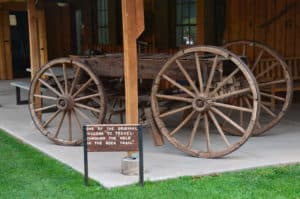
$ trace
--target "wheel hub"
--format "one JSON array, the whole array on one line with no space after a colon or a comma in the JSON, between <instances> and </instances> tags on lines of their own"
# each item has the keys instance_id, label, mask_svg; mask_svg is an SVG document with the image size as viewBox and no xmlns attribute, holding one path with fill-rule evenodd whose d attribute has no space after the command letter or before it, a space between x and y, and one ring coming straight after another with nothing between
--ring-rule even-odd
<instances>
[{"instance_id":1,"label":"wheel hub","mask_svg":"<svg viewBox=\"0 0 300 199\"><path fill-rule=\"evenodd\" d=\"M202 112L208 109L209 107L209 103L207 98L202 96L199 96L195 98L192 104L193 107L196 111L201 112Z\"/></svg>"},{"instance_id":2,"label":"wheel hub","mask_svg":"<svg viewBox=\"0 0 300 199\"><path fill-rule=\"evenodd\" d=\"M74 103L71 97L69 96L61 96L63 97L59 97L57 101L57 107L62 110L70 110L74 107Z\"/></svg>"}]
</instances>

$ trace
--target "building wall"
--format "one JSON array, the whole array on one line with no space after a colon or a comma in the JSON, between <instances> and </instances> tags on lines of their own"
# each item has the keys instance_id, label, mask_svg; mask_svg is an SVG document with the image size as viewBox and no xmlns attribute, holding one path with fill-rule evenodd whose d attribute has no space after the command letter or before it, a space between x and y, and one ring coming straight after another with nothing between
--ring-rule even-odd
<instances>
[{"instance_id":1,"label":"building wall","mask_svg":"<svg viewBox=\"0 0 300 199\"><path fill-rule=\"evenodd\" d=\"M224 38L224 42L243 39L250 40L255 40L263 42L276 49L281 54L286 57L300 56L300 0L227 0L226 18L226 22Z\"/></svg>"}]
</instances>

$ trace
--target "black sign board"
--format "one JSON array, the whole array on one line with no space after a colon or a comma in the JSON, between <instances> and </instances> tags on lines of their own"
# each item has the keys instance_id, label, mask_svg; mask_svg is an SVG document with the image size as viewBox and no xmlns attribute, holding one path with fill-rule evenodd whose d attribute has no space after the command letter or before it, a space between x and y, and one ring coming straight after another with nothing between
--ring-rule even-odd
<instances>
[{"instance_id":1,"label":"black sign board","mask_svg":"<svg viewBox=\"0 0 300 199\"><path fill-rule=\"evenodd\" d=\"M139 151L139 181L142 187L144 183L143 148L143 141L142 130L141 126L137 125L127 124L92 124L90 125L83 126L83 134L84 156L84 163L85 181L85 185L88 185L88 152L97 152L120 151Z\"/></svg>"}]
</instances>

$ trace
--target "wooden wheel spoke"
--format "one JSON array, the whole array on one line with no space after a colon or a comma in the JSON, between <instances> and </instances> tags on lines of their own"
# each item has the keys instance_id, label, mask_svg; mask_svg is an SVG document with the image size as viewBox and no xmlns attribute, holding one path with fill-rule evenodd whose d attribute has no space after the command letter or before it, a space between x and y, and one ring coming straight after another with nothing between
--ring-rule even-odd
<instances>
[{"instance_id":1,"label":"wooden wheel spoke","mask_svg":"<svg viewBox=\"0 0 300 199\"><path fill-rule=\"evenodd\" d=\"M207 113L205 113L204 116L204 127L206 140L207 148L207 152L210 152L211 150L210 134L209 131L209 123Z\"/></svg>"},{"instance_id":2,"label":"wooden wheel spoke","mask_svg":"<svg viewBox=\"0 0 300 199\"><path fill-rule=\"evenodd\" d=\"M79 97L73 100L76 102L83 100L84 100L97 97L100 96L99 93L94 94L81 97Z\"/></svg>"},{"instance_id":3,"label":"wooden wheel spoke","mask_svg":"<svg viewBox=\"0 0 300 199\"><path fill-rule=\"evenodd\" d=\"M55 100L55 102L58 98L50 96L43 95L35 94L34 93L34 97L36 97L44 99Z\"/></svg>"},{"instance_id":4,"label":"wooden wheel spoke","mask_svg":"<svg viewBox=\"0 0 300 199\"><path fill-rule=\"evenodd\" d=\"M71 111L68 111L68 126L69 140L70 142L72 139L72 118Z\"/></svg>"},{"instance_id":5,"label":"wooden wheel spoke","mask_svg":"<svg viewBox=\"0 0 300 199\"><path fill-rule=\"evenodd\" d=\"M69 92L71 96L73 93L73 91L78 80L80 69L80 67L77 67L76 69L74 78L71 85L70 91Z\"/></svg>"},{"instance_id":6,"label":"wooden wheel spoke","mask_svg":"<svg viewBox=\"0 0 300 199\"><path fill-rule=\"evenodd\" d=\"M172 110L161 114L161 115L158 116L161 118L166 117L177 113L180 112L187 110L192 108L192 105L187 105L189 106L186 106L175 109Z\"/></svg>"},{"instance_id":7,"label":"wooden wheel spoke","mask_svg":"<svg viewBox=\"0 0 300 199\"><path fill-rule=\"evenodd\" d=\"M195 57L196 67L197 73L199 84L199 89L202 94L204 91L203 80L202 76L201 67L198 54L197 53L196 51L195 53Z\"/></svg>"},{"instance_id":8,"label":"wooden wheel spoke","mask_svg":"<svg viewBox=\"0 0 300 199\"><path fill-rule=\"evenodd\" d=\"M86 119L89 123L94 123L92 121L87 115L77 108L74 107L75 114L77 111L78 113L82 118Z\"/></svg>"},{"instance_id":9,"label":"wooden wheel spoke","mask_svg":"<svg viewBox=\"0 0 300 199\"><path fill-rule=\"evenodd\" d=\"M75 106L78 107L92 111L99 113L100 113L100 110L86 105L78 103L75 103Z\"/></svg>"},{"instance_id":10,"label":"wooden wheel spoke","mask_svg":"<svg viewBox=\"0 0 300 199\"><path fill-rule=\"evenodd\" d=\"M188 148L191 148L194 141L195 136L198 128L199 128L201 116L201 113L199 113L194 123L194 124L190 137L189 141L187 145Z\"/></svg>"},{"instance_id":11,"label":"wooden wheel spoke","mask_svg":"<svg viewBox=\"0 0 300 199\"><path fill-rule=\"evenodd\" d=\"M67 64L63 63L63 74L65 85L65 92L67 95L68 91L68 85L66 84L68 84L67 80L68 82L67 76L66 65Z\"/></svg>"},{"instance_id":12,"label":"wooden wheel spoke","mask_svg":"<svg viewBox=\"0 0 300 199\"><path fill-rule=\"evenodd\" d=\"M259 62L261 59L264 52L264 49L262 49L259 53L259 54L256 59L251 69L252 71L253 72L256 68L257 67Z\"/></svg>"},{"instance_id":13,"label":"wooden wheel spoke","mask_svg":"<svg viewBox=\"0 0 300 199\"><path fill-rule=\"evenodd\" d=\"M195 94L193 93L189 90L183 86L178 83L174 80L166 75L163 75L162 77L178 88L180 89L189 95L193 97L195 97Z\"/></svg>"},{"instance_id":14,"label":"wooden wheel spoke","mask_svg":"<svg viewBox=\"0 0 300 199\"><path fill-rule=\"evenodd\" d=\"M246 52L247 46L246 44L243 45L242 54L244 56L246 56Z\"/></svg>"},{"instance_id":15,"label":"wooden wheel spoke","mask_svg":"<svg viewBox=\"0 0 300 199\"><path fill-rule=\"evenodd\" d=\"M222 129L214 115L211 111L208 111L208 113L214 124L217 129L223 140L229 148L230 144L228 140L225 135L225 134Z\"/></svg>"},{"instance_id":16,"label":"wooden wheel spoke","mask_svg":"<svg viewBox=\"0 0 300 199\"><path fill-rule=\"evenodd\" d=\"M242 111L238 112L240 113L240 125L243 126L244 120L244 112ZM240 106L243 107L243 99L241 98L239 99L240 103Z\"/></svg>"},{"instance_id":17,"label":"wooden wheel spoke","mask_svg":"<svg viewBox=\"0 0 300 199\"><path fill-rule=\"evenodd\" d=\"M223 103L213 102L212 101L212 105L219 107L230 109L240 111L248 112L252 112L253 110L248 108L236 106Z\"/></svg>"},{"instance_id":18,"label":"wooden wheel spoke","mask_svg":"<svg viewBox=\"0 0 300 199\"><path fill-rule=\"evenodd\" d=\"M180 61L178 60L176 60L177 65L181 71L184 75L187 80L192 88L193 88L196 93L197 94L199 95L200 94L198 89L197 88L195 84L188 73L187 72L184 68Z\"/></svg>"},{"instance_id":19,"label":"wooden wheel spoke","mask_svg":"<svg viewBox=\"0 0 300 199\"><path fill-rule=\"evenodd\" d=\"M56 112L52 114L48 120L44 123L43 123L42 127L45 128L54 120L52 119L55 119L57 115L61 112L61 110L57 110Z\"/></svg>"},{"instance_id":20,"label":"wooden wheel spoke","mask_svg":"<svg viewBox=\"0 0 300 199\"><path fill-rule=\"evenodd\" d=\"M54 136L54 138L57 138L60 132L62 125L63 122L66 114L66 112L63 112L63 114L57 128L56 132Z\"/></svg>"},{"instance_id":21,"label":"wooden wheel spoke","mask_svg":"<svg viewBox=\"0 0 300 199\"><path fill-rule=\"evenodd\" d=\"M231 75L229 75L219 83L217 87L211 92L211 96L212 96L221 89L223 85L224 86L228 81L232 79L235 74L239 72L240 69L238 68L234 70L234 71L229 74Z\"/></svg>"},{"instance_id":22,"label":"wooden wheel spoke","mask_svg":"<svg viewBox=\"0 0 300 199\"><path fill-rule=\"evenodd\" d=\"M35 109L33 110L36 112L47 110L53 108L57 107L57 105L55 104L51 105L48 106Z\"/></svg>"},{"instance_id":23,"label":"wooden wheel spoke","mask_svg":"<svg viewBox=\"0 0 300 199\"><path fill-rule=\"evenodd\" d=\"M218 56L215 56L212 67L210 73L209 77L207 81L205 93L208 93L213 79L217 64Z\"/></svg>"},{"instance_id":24,"label":"wooden wheel spoke","mask_svg":"<svg viewBox=\"0 0 300 199\"><path fill-rule=\"evenodd\" d=\"M249 88L245 88L243 89L237 90L230 93L228 93L218 96L213 97L212 99L215 100L221 100L235 96L247 93L251 91L251 89Z\"/></svg>"},{"instance_id":25,"label":"wooden wheel spoke","mask_svg":"<svg viewBox=\"0 0 300 199\"><path fill-rule=\"evenodd\" d=\"M54 88L46 82L40 78L39 79L38 78L39 82L48 88L55 94L58 96L61 96L61 93L60 93Z\"/></svg>"},{"instance_id":26,"label":"wooden wheel spoke","mask_svg":"<svg viewBox=\"0 0 300 199\"><path fill-rule=\"evenodd\" d=\"M279 97L275 95L266 93L264 92L260 92L261 95L264 96L275 99L280 101L285 102L285 98Z\"/></svg>"},{"instance_id":27,"label":"wooden wheel spoke","mask_svg":"<svg viewBox=\"0 0 300 199\"><path fill-rule=\"evenodd\" d=\"M190 103L194 101L193 100L192 98L188 98L174 95L169 95L157 94L156 97L164 99L166 99L178 101L186 102Z\"/></svg>"},{"instance_id":28,"label":"wooden wheel spoke","mask_svg":"<svg viewBox=\"0 0 300 199\"><path fill-rule=\"evenodd\" d=\"M74 109L72 109L72 112L74 116L79 129L82 129L82 127L79 119L77 114L76 113Z\"/></svg>"},{"instance_id":29,"label":"wooden wheel spoke","mask_svg":"<svg viewBox=\"0 0 300 199\"><path fill-rule=\"evenodd\" d=\"M276 80L268 82L258 83L259 88L260 87L262 87L278 84L284 83L287 81L284 79L279 79L281 80Z\"/></svg>"},{"instance_id":30,"label":"wooden wheel spoke","mask_svg":"<svg viewBox=\"0 0 300 199\"><path fill-rule=\"evenodd\" d=\"M263 75L272 70L280 63L276 62L277 63L274 63L269 67L254 77L256 77L256 79L261 79L259 78L263 77Z\"/></svg>"},{"instance_id":31,"label":"wooden wheel spoke","mask_svg":"<svg viewBox=\"0 0 300 199\"><path fill-rule=\"evenodd\" d=\"M278 116L267 107L263 104L262 103L260 104L262 109L267 113L274 118L275 118Z\"/></svg>"},{"instance_id":32,"label":"wooden wheel spoke","mask_svg":"<svg viewBox=\"0 0 300 199\"><path fill-rule=\"evenodd\" d=\"M215 113L221 117L230 124L242 133L245 134L246 132L244 128L239 125L223 113L219 110L213 107L210 109Z\"/></svg>"},{"instance_id":33,"label":"wooden wheel spoke","mask_svg":"<svg viewBox=\"0 0 300 199\"><path fill-rule=\"evenodd\" d=\"M51 74L59 89L62 94L64 93L64 91L61 84L58 80L55 74L51 68L47 69L49 70Z\"/></svg>"},{"instance_id":34,"label":"wooden wheel spoke","mask_svg":"<svg viewBox=\"0 0 300 199\"><path fill-rule=\"evenodd\" d=\"M190 114L186 116L184 120L169 134L172 136L177 132L179 132L177 131L183 127L183 126L187 124L187 123L192 117L195 113L197 111L193 110Z\"/></svg>"},{"instance_id":35,"label":"wooden wheel spoke","mask_svg":"<svg viewBox=\"0 0 300 199\"><path fill-rule=\"evenodd\" d=\"M85 82L72 96L74 98L81 92L87 88L87 86L94 80L91 78Z\"/></svg>"}]
</instances>

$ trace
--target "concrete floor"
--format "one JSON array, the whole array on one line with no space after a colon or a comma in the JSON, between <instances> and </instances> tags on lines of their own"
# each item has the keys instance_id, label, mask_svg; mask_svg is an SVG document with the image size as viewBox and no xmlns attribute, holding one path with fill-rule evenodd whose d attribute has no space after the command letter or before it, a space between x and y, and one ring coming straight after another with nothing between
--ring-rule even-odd
<instances>
[{"instance_id":1,"label":"concrete floor","mask_svg":"<svg viewBox=\"0 0 300 199\"><path fill-rule=\"evenodd\" d=\"M250 139L241 148L221 159L205 159L189 157L179 151L166 141L166 145L159 147L154 147L151 137L147 128L144 132L145 168L145 180L153 181L179 177L180 176L192 176L207 175L215 173L282 164L288 164L300 162L300 147L299 143L300 139L300 122L299 118L300 108L300 104L294 104L281 123L271 130L264 137L254 137ZM27 105L15 105L15 90L9 85L9 81L0 81L0 112L0 128L6 131L12 135L31 145L46 154L68 165L83 174L83 147L67 147L55 145L37 131L31 120L28 110ZM89 176L103 185L108 188L119 186L127 185L138 182L138 176L125 176L120 173L121 160L126 154L122 152L105 152L101 153L89 153Z\"/></svg>"}]
</instances>

